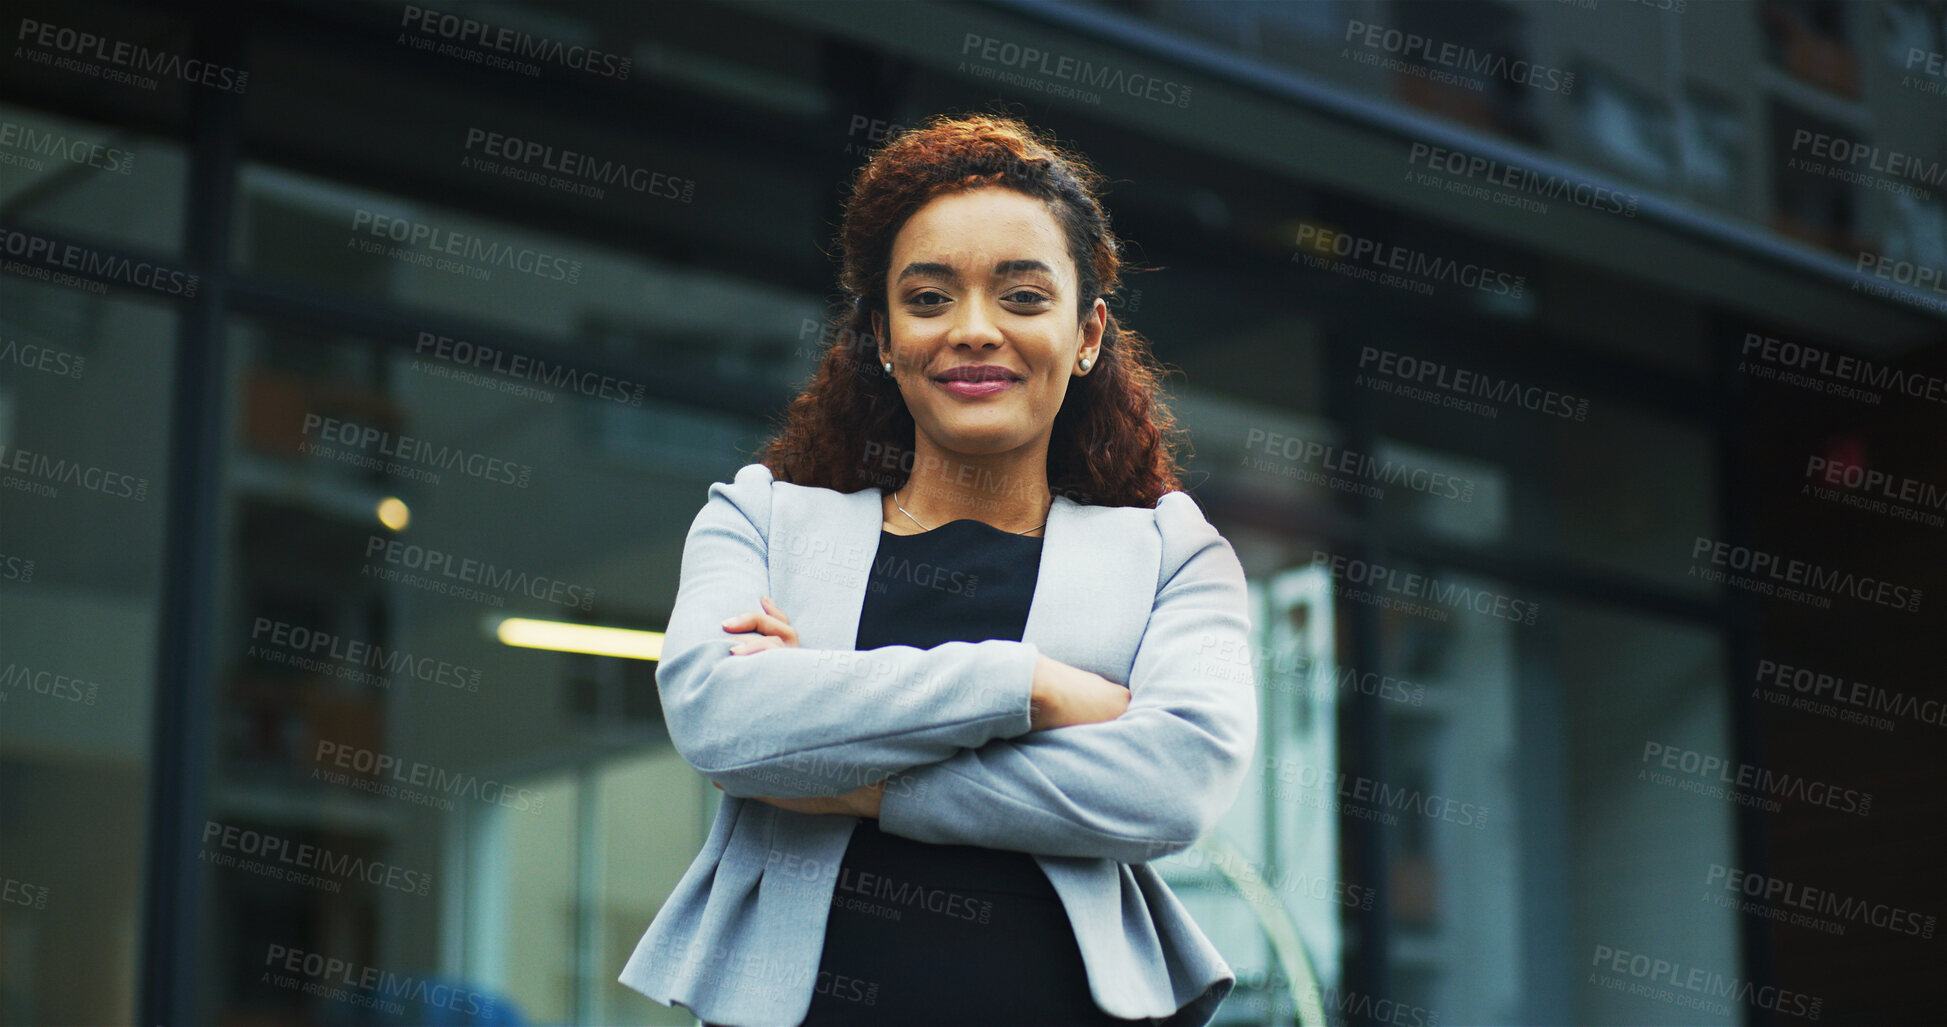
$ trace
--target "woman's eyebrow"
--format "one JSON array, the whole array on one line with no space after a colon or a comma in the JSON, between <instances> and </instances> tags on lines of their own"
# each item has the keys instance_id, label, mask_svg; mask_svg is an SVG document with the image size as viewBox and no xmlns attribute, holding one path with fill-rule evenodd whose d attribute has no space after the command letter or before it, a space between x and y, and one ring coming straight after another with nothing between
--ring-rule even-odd
<instances>
[{"instance_id":1,"label":"woman's eyebrow","mask_svg":"<svg viewBox=\"0 0 1947 1027\"><path fill-rule=\"evenodd\" d=\"M900 273L898 281L902 282L909 278L921 277L956 282L960 279L956 270L950 265L941 262L915 261L907 265ZM1054 270L1043 261L1032 259L1013 259L997 262L992 273L996 276L1027 273L1039 273L1054 277Z\"/></svg>"}]
</instances>

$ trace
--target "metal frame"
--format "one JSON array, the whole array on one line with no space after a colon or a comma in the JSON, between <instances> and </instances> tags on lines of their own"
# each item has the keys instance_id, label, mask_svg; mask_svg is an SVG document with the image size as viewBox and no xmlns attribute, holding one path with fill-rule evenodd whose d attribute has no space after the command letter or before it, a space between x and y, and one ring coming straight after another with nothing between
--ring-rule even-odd
<instances>
[{"instance_id":1,"label":"metal frame","mask_svg":"<svg viewBox=\"0 0 1947 1027\"><path fill-rule=\"evenodd\" d=\"M218 598L224 433L229 244L241 116L236 94L201 89L193 94L188 201L185 207L184 259L205 285L181 312L171 388L169 484L154 686L139 1020L151 1023L194 1023L199 1019L194 981L175 967L177 954L204 951L202 869L195 858L207 804L213 668L212 639ZM202 57L218 65L236 66L243 49L233 21L205 23L195 42Z\"/></svg>"}]
</instances>

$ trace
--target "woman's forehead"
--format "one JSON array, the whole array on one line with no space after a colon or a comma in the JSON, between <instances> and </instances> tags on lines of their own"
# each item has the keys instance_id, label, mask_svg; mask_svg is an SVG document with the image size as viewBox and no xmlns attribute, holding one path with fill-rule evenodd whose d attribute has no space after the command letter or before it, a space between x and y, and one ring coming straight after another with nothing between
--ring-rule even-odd
<instances>
[{"instance_id":1,"label":"woman's forehead","mask_svg":"<svg viewBox=\"0 0 1947 1027\"><path fill-rule=\"evenodd\" d=\"M889 273L897 274L910 262L948 265L964 273L989 273L1010 262L1034 261L1046 265L1059 275L1065 271L1065 247L1061 229L1042 201L1011 190L988 188L967 192L942 194L915 212L900 230L894 246L895 259ZM1010 270L1025 270L1018 262Z\"/></svg>"}]
</instances>

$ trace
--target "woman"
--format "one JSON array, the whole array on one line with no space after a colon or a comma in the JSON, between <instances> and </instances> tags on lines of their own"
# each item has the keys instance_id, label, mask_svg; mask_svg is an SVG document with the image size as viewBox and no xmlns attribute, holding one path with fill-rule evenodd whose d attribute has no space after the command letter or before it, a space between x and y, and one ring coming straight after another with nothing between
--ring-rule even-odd
<instances>
[{"instance_id":1,"label":"woman","mask_svg":"<svg viewBox=\"0 0 1947 1027\"><path fill-rule=\"evenodd\" d=\"M1242 570L1232 550L1178 485L1168 443L1176 427L1157 397L1159 374L1142 341L1107 312L1121 266L1091 169L1011 118L938 116L894 139L857 172L841 232L844 286L853 299L815 376L762 457L711 492L689 535L657 682L678 753L726 792L709 839L637 947L620 980L664 1004L682 1003L710 1024L1207 1024L1236 978L1147 862L1190 848L1234 802L1252 757L1257 724Z\"/></svg>"}]
</instances>

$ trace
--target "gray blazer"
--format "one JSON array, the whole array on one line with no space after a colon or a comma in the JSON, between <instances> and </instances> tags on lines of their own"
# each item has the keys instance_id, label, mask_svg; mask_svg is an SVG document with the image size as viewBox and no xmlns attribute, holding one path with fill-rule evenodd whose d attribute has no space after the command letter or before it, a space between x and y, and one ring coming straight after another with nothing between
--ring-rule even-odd
<instances>
[{"instance_id":1,"label":"gray blazer","mask_svg":"<svg viewBox=\"0 0 1947 1027\"><path fill-rule=\"evenodd\" d=\"M1229 811L1253 761L1259 711L1250 664L1245 574L1233 550L1187 493L1170 491L1153 508L1090 506L1057 495L1048 514L1041 563L1023 638L854 650L866 585L882 527L881 491L871 487L850 493L774 481L767 467L755 462L713 485L686 538L679 585L656 677L669 736L681 758L724 788L710 835L624 966L620 982L666 1005L680 1003L707 1021L743 1027L777 1027L801 1022L816 990L870 1004L874 982L819 978L825 923L856 816L796 813L747 797L836 795L884 778L881 829L915 840L1028 851L1045 871L1075 930L1094 1001L1113 1016L1203 1027L1235 984L1234 974L1148 861L1187 850ZM1129 686L1129 708L1114 721L1030 732L1029 699L1037 652ZM768 593L798 629L800 645L734 655L722 619L758 608ZM957 580L942 571L911 570L948 589Z\"/></svg>"}]
</instances>

